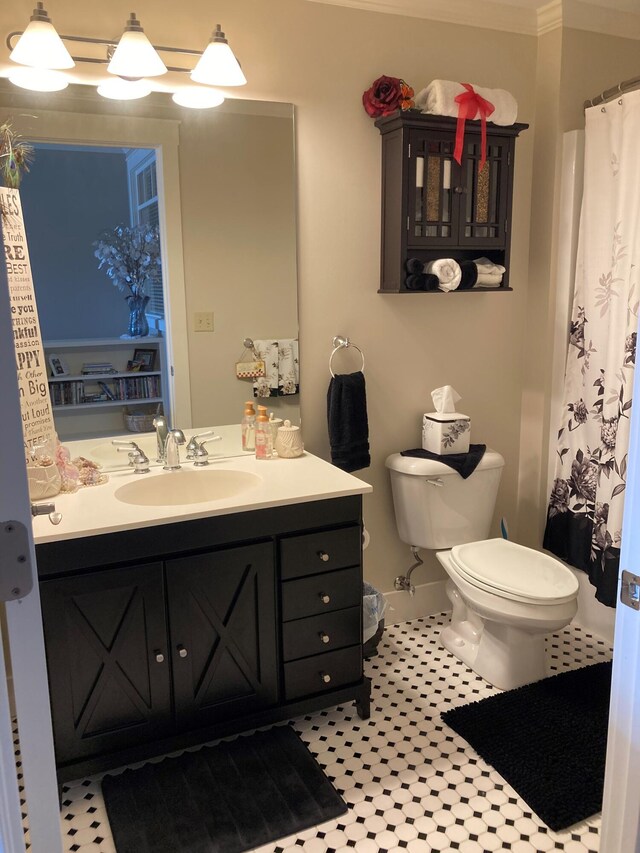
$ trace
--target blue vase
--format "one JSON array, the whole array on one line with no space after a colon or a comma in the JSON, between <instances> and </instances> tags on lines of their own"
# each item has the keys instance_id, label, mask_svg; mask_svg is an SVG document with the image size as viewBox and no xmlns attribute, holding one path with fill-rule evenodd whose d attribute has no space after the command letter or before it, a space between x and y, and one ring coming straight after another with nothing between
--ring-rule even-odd
<instances>
[{"instance_id":1,"label":"blue vase","mask_svg":"<svg viewBox=\"0 0 640 853\"><path fill-rule=\"evenodd\" d=\"M146 316L146 307L150 299L149 295L139 294L126 296L126 300L128 304L130 313L129 317L128 334L131 338L142 337L146 337L149 332L149 325Z\"/></svg>"}]
</instances>

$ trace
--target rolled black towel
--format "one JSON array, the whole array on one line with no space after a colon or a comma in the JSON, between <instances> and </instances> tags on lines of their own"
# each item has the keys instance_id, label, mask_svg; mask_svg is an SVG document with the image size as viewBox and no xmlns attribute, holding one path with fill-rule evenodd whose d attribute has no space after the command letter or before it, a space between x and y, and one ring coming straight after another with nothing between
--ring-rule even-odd
<instances>
[{"instance_id":1,"label":"rolled black towel","mask_svg":"<svg viewBox=\"0 0 640 853\"><path fill-rule=\"evenodd\" d=\"M421 273L419 274L411 274L406 276L405 283L406 290L417 291L423 291L427 289L426 282L427 275Z\"/></svg>"},{"instance_id":2,"label":"rolled black towel","mask_svg":"<svg viewBox=\"0 0 640 853\"><path fill-rule=\"evenodd\" d=\"M425 285L424 289L430 291L435 291L439 289L439 278L434 274L428 273L423 275L425 281Z\"/></svg>"},{"instance_id":3,"label":"rolled black towel","mask_svg":"<svg viewBox=\"0 0 640 853\"><path fill-rule=\"evenodd\" d=\"M424 271L424 262L417 258L408 258L405 265L408 274L413 275L422 274Z\"/></svg>"},{"instance_id":4,"label":"rolled black towel","mask_svg":"<svg viewBox=\"0 0 640 853\"><path fill-rule=\"evenodd\" d=\"M478 269L476 263L472 261L461 261L460 266L462 274L460 283L457 289L462 290L470 289L474 287L477 281L478 273Z\"/></svg>"}]
</instances>

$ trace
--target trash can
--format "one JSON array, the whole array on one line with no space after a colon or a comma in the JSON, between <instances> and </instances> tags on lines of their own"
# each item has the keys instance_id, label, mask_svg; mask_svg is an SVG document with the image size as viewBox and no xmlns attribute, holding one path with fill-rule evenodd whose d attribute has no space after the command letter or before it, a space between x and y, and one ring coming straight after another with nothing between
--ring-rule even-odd
<instances>
[{"instance_id":1,"label":"trash can","mask_svg":"<svg viewBox=\"0 0 640 853\"><path fill-rule=\"evenodd\" d=\"M384 615L387 605L384 595L365 581L363 585L363 657L367 659L377 654L377 647L384 630Z\"/></svg>"}]
</instances>

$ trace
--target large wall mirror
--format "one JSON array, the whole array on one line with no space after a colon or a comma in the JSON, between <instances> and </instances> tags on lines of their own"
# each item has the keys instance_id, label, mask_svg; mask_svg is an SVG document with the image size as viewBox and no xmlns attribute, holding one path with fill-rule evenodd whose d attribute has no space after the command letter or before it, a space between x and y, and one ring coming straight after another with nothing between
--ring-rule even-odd
<instances>
[{"instance_id":1,"label":"large wall mirror","mask_svg":"<svg viewBox=\"0 0 640 853\"><path fill-rule=\"evenodd\" d=\"M235 363L252 357L244 350L243 341L295 341L298 337L293 106L265 102L229 101L215 110L196 111L177 107L164 95L153 95L143 103L111 104L86 87L71 87L65 92L45 96L19 92L7 82L0 80L0 116L36 146L36 158L21 190L42 330L50 353L54 351L72 376L85 362L111 364L120 372L136 351L158 350L154 366L159 385L145 385L150 396L162 396L174 425L185 428L240 423L244 401L254 397L253 381L236 377ZM102 231L136 218L155 192L162 250L161 308L150 316L151 332L160 328L160 337L118 340L127 330L128 310L122 294L98 268L92 243ZM62 438L113 433L124 429L122 407L98 399L83 409L55 407L56 426ZM274 387L269 397L255 398L281 417L299 421L299 385L293 394ZM212 314L213 330L205 329Z\"/></svg>"}]
</instances>

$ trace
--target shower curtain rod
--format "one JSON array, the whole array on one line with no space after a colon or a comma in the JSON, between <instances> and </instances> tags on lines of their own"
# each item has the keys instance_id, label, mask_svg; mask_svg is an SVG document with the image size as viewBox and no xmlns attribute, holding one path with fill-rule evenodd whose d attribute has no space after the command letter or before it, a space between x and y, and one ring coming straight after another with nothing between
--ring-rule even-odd
<instances>
[{"instance_id":1,"label":"shower curtain rod","mask_svg":"<svg viewBox=\"0 0 640 853\"><path fill-rule=\"evenodd\" d=\"M626 81L623 81L615 87L606 90L590 100L585 100L583 105L584 109L606 103L627 92L640 88L640 76Z\"/></svg>"}]
</instances>

